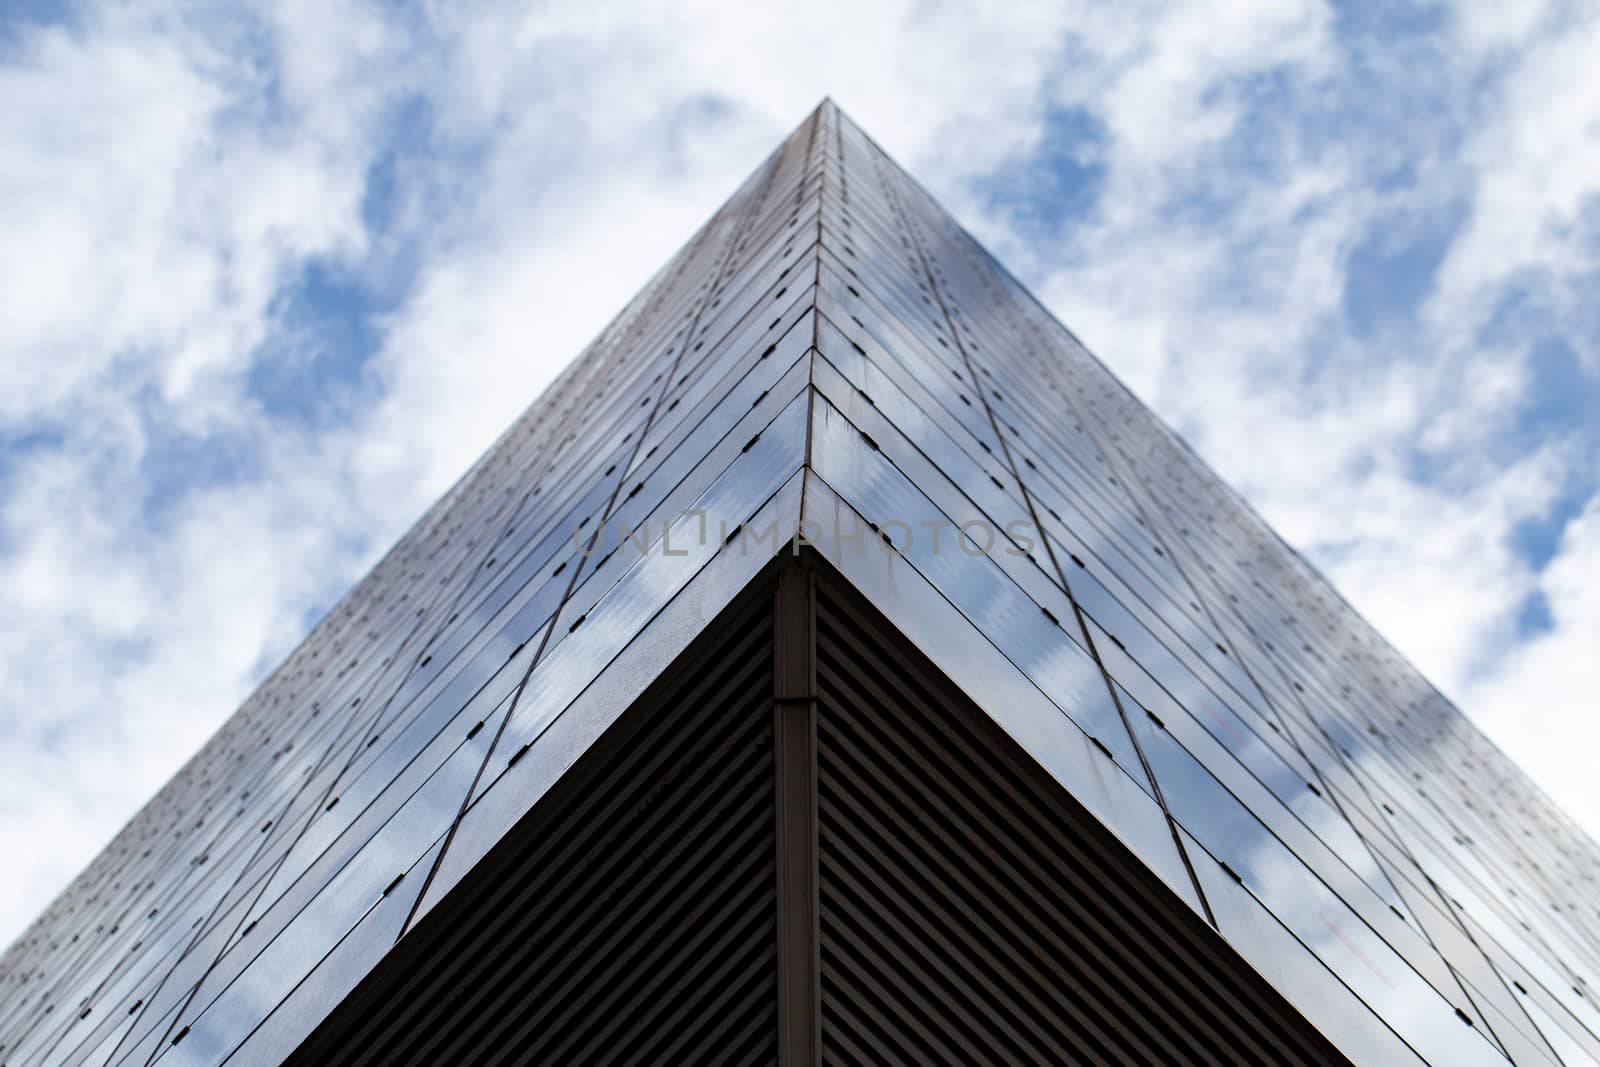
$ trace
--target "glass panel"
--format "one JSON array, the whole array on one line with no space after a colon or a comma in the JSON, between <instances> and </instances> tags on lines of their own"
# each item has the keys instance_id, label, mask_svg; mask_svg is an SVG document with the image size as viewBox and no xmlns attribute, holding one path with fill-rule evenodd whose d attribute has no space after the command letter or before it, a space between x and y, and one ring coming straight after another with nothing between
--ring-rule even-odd
<instances>
[{"instance_id":1,"label":"glass panel","mask_svg":"<svg viewBox=\"0 0 1600 1067\"><path fill-rule=\"evenodd\" d=\"M443 840L430 847L406 872L404 880L376 902L359 918L354 928L336 941L282 1000L269 1007L269 1014L262 1018L262 1004L247 997L224 995L193 1023L189 1034L177 1046L169 1046L157 1062L174 1067L184 1064L215 1064L225 1060L232 1067L254 1064L269 1067L282 1063L286 1051L297 1047L382 958L400 937L404 923Z\"/></svg>"},{"instance_id":2,"label":"glass panel","mask_svg":"<svg viewBox=\"0 0 1600 1067\"><path fill-rule=\"evenodd\" d=\"M1303 864L1165 731L1140 714L1133 719L1141 744L1174 815L1212 854L1238 874L1243 884L1305 946L1431 1063L1492 1063L1502 1058L1480 1033L1457 1016L1455 1004L1445 999Z\"/></svg>"},{"instance_id":3,"label":"glass panel","mask_svg":"<svg viewBox=\"0 0 1600 1067\"><path fill-rule=\"evenodd\" d=\"M904 558L868 540L851 540L849 535L863 519L819 477L807 482L804 519L807 539L909 639L995 720L1078 800L1199 913L1200 906L1159 806L1115 764L1096 749L1084 733Z\"/></svg>"},{"instance_id":4,"label":"glass panel","mask_svg":"<svg viewBox=\"0 0 1600 1067\"><path fill-rule=\"evenodd\" d=\"M1143 770L1099 666L1065 629L1001 571L979 539L998 557L1010 551L1020 558L1020 549L999 546L1000 536L980 517L966 520L965 527L934 507L841 412L819 395L814 411L813 468L854 512L845 521L858 513L886 533L892 530L897 550L989 640L1036 684L1061 713L1067 714L1092 739L1104 747L1123 771L1147 789ZM834 537L849 537L856 528L834 530ZM875 536L867 536L879 552L889 552ZM1058 607L1070 625L1076 625L1068 607ZM931 533L943 529L945 537L936 542Z\"/></svg>"},{"instance_id":5,"label":"glass panel","mask_svg":"<svg viewBox=\"0 0 1600 1067\"><path fill-rule=\"evenodd\" d=\"M502 771L474 801L464 817L418 914L419 919L495 844L581 754L687 646L700 631L752 579L769 558L768 552L756 544L737 541L722 547L686 586L672 598L547 728L521 760ZM802 474L797 472L749 520L754 528L798 528Z\"/></svg>"},{"instance_id":6,"label":"glass panel","mask_svg":"<svg viewBox=\"0 0 1600 1067\"><path fill-rule=\"evenodd\" d=\"M1355 1064L1420 1065L1425 1062L1364 1004L1261 904L1233 880L1190 834L1180 832L1221 932L1234 948Z\"/></svg>"},{"instance_id":7,"label":"glass panel","mask_svg":"<svg viewBox=\"0 0 1600 1067\"><path fill-rule=\"evenodd\" d=\"M516 758L598 673L722 545L723 530L732 531L765 502L802 463L805 455L805 396L791 403L690 508L663 533L586 612L565 611L557 623L551 644L529 678L496 755L496 760ZM505 764L498 764L478 787L480 793ZM751 530L750 537L767 532ZM782 532L780 544L789 537Z\"/></svg>"},{"instance_id":8,"label":"glass panel","mask_svg":"<svg viewBox=\"0 0 1600 1067\"><path fill-rule=\"evenodd\" d=\"M219 974L209 977L183 1016L186 1025L204 1012L224 1018L260 1020L296 986L313 968L366 914L403 885L418 859L447 831L483 762L497 723L490 723L466 737L464 731L456 747L440 768L415 788L324 886L299 909L282 929L259 947L246 968L238 969L225 984ZM217 1040L243 1037L236 1029L218 1029ZM414 882L404 890L413 896L421 887Z\"/></svg>"}]
</instances>

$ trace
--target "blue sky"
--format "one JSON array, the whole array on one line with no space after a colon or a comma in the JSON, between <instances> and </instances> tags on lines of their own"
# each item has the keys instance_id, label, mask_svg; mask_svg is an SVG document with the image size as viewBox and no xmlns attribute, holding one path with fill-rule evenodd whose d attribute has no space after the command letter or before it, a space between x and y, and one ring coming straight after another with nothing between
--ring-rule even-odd
<instances>
[{"instance_id":1,"label":"blue sky","mask_svg":"<svg viewBox=\"0 0 1600 1067\"><path fill-rule=\"evenodd\" d=\"M1600 826L1591 755L1600 745L1600 586L1591 580L1600 539L1600 95L1600 21L1592 5L1552 3L1330 4L1313 0L1129 5L807 4L764 13L748 5L386 4L325 0L236 6L28 2L0 12L0 593L0 847L0 942L19 929L214 729L317 617L484 447L823 95L831 95L944 202L1416 663L1593 831Z\"/></svg>"}]
</instances>

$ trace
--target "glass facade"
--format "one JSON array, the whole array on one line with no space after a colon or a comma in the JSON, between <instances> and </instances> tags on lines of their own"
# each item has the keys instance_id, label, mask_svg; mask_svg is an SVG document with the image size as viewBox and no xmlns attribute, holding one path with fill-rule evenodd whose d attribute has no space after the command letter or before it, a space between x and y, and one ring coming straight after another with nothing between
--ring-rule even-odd
<instances>
[{"instance_id":1,"label":"glass facade","mask_svg":"<svg viewBox=\"0 0 1600 1067\"><path fill-rule=\"evenodd\" d=\"M1600 1064L1600 850L840 111L825 102L758 170L488 452L392 549L0 960L0 1063L275 1063L290 1051L484 855L790 537L801 535L1355 1063Z\"/></svg>"}]
</instances>

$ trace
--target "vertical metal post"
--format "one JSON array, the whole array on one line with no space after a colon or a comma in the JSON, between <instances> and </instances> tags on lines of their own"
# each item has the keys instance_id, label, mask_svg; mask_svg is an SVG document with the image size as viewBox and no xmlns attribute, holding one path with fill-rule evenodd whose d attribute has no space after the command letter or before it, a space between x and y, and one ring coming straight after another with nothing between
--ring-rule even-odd
<instances>
[{"instance_id":1,"label":"vertical metal post","mask_svg":"<svg viewBox=\"0 0 1600 1067\"><path fill-rule=\"evenodd\" d=\"M775 727L778 957L780 1060L783 1067L816 1067L820 1062L820 1004L817 848L815 612L814 574L798 560L779 572L775 600Z\"/></svg>"}]
</instances>

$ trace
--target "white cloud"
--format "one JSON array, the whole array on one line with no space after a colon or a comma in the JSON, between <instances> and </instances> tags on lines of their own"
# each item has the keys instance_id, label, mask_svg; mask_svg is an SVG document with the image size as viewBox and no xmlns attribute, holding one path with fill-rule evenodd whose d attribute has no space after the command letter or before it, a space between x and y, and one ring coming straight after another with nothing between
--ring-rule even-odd
<instances>
[{"instance_id":1,"label":"white cloud","mask_svg":"<svg viewBox=\"0 0 1600 1067\"><path fill-rule=\"evenodd\" d=\"M1556 556L1537 578L1537 589L1547 600L1553 628L1529 642L1509 642L1494 651L1483 677L1465 690L1466 704L1491 736L1579 823L1591 828L1600 825L1600 795L1593 786L1594 753L1600 750L1600 655L1600 508L1596 501L1567 526Z\"/></svg>"},{"instance_id":2,"label":"white cloud","mask_svg":"<svg viewBox=\"0 0 1600 1067\"><path fill-rule=\"evenodd\" d=\"M1556 322L1582 324L1569 340L1600 372L1600 315L1593 308L1593 277L1600 267L1600 68L1592 60L1600 48L1600 13L1580 4L1564 17L1545 9L1541 34L1526 27L1491 30L1469 15L1463 23L1505 67L1499 93L1462 151L1476 178L1474 215L1440 270L1440 294L1430 311L1440 332L1452 331L1470 345L1472 333L1491 317L1512 285L1531 290Z\"/></svg>"}]
</instances>

